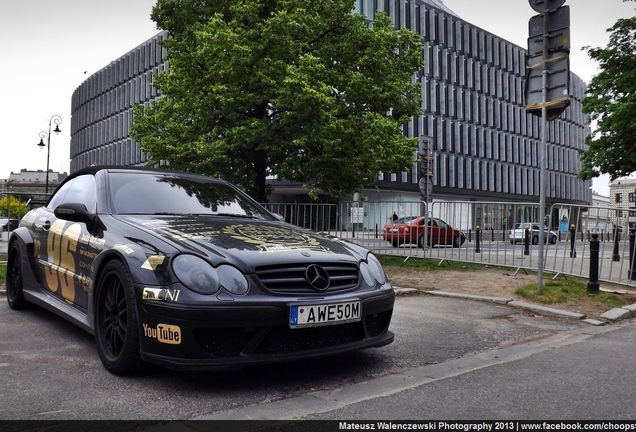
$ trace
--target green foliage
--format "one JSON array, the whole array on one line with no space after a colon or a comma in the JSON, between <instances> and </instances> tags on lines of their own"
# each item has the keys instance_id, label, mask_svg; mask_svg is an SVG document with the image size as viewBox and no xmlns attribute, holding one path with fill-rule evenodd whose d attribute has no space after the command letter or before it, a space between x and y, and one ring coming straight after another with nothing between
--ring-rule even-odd
<instances>
[{"instance_id":1,"label":"green foliage","mask_svg":"<svg viewBox=\"0 0 636 432\"><path fill-rule=\"evenodd\" d=\"M28 212L28 207L25 202L18 199L18 198L6 195L0 198L0 216L4 217L8 217L9 214L12 219L19 219L23 216Z\"/></svg>"},{"instance_id":2,"label":"green foliage","mask_svg":"<svg viewBox=\"0 0 636 432\"><path fill-rule=\"evenodd\" d=\"M634 141L636 134L636 17L618 20L614 26L608 30L611 34L607 48L584 48L591 59L598 61L600 72L589 82L587 90L588 94L583 101L583 112L589 115L590 120L597 122L596 130L585 139L589 148L582 153L582 170L578 176L583 179L590 179L604 173L609 174L611 180L627 176L636 170L636 148Z\"/></svg>"},{"instance_id":3,"label":"green foliage","mask_svg":"<svg viewBox=\"0 0 636 432\"><path fill-rule=\"evenodd\" d=\"M412 168L416 140L404 137L403 124L420 113L420 86L411 79L422 66L422 45L418 35L408 30L393 30L388 16L380 13L370 27L363 16L352 14L353 0L267 0L263 2L179 0L158 0L151 16L159 28L167 30L171 36L164 41L170 71L158 74L152 82L163 94L149 106L136 106L131 134L151 156L151 162L165 161L170 168L192 171L219 177L240 185L258 201L267 199L266 175L304 184L314 197L319 190L333 196L343 196L375 182L379 172L399 172Z\"/></svg>"},{"instance_id":4,"label":"green foliage","mask_svg":"<svg viewBox=\"0 0 636 432\"><path fill-rule=\"evenodd\" d=\"M558 279L546 282L543 284L541 296L537 292L537 284L530 284L516 290L515 293L531 301L544 304L553 304L571 302L575 302L587 297L587 300L600 305L604 305L610 307L620 307L625 305L625 301L615 294L606 292L601 292L598 294L587 294L587 283L573 279Z\"/></svg>"},{"instance_id":5,"label":"green foliage","mask_svg":"<svg viewBox=\"0 0 636 432\"><path fill-rule=\"evenodd\" d=\"M0 253L0 285L4 285L6 282L6 266L7 254L5 253Z\"/></svg>"}]
</instances>

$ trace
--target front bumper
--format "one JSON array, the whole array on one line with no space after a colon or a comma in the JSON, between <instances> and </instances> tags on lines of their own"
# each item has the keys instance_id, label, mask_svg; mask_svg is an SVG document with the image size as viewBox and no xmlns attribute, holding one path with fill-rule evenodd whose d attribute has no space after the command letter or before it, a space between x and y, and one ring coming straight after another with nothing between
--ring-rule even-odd
<instances>
[{"instance_id":1,"label":"front bumper","mask_svg":"<svg viewBox=\"0 0 636 432\"><path fill-rule=\"evenodd\" d=\"M238 369L252 365L321 357L373 347L380 347L394 342L394 335L388 331L396 295L392 289L354 297L361 301L361 320L316 327L290 328L289 321L290 305L299 303L288 299L270 299L260 303L205 306L196 306L165 302L142 302L140 313L142 357L145 361L176 370L195 370ZM351 300L351 296L339 299L330 299L327 303Z\"/></svg>"}]
</instances>

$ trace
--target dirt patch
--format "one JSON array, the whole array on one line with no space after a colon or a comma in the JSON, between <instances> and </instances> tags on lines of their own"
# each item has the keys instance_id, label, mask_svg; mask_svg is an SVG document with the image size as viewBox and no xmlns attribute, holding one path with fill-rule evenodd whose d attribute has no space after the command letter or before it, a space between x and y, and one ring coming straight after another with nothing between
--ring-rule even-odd
<instances>
[{"instance_id":1,"label":"dirt patch","mask_svg":"<svg viewBox=\"0 0 636 432\"><path fill-rule=\"evenodd\" d=\"M514 293L520 287L532 284L536 287L537 281L537 275L520 272L515 275L513 271L488 268L481 270L460 271L456 270L430 271L385 265L384 268L392 284L397 287L444 291L494 297L502 297L526 302L530 301ZM585 298L573 302L545 305L546 306L567 311L582 313L588 318L601 319L600 315L613 308L600 301L594 296L585 296ZM636 304L636 289L620 285L601 282L601 289L617 291L626 304ZM553 275L547 273L544 277L544 283L550 280Z\"/></svg>"}]
</instances>

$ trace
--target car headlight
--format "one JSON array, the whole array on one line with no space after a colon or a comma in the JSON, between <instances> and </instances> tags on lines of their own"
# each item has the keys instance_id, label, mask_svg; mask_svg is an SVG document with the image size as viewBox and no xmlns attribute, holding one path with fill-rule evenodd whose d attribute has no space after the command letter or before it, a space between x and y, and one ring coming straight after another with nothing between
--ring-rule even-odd
<instances>
[{"instance_id":1,"label":"car headlight","mask_svg":"<svg viewBox=\"0 0 636 432\"><path fill-rule=\"evenodd\" d=\"M375 280L381 285L387 282L385 273L378 259L371 252L367 256L367 261L372 274Z\"/></svg>"},{"instance_id":2,"label":"car headlight","mask_svg":"<svg viewBox=\"0 0 636 432\"><path fill-rule=\"evenodd\" d=\"M233 294L240 295L246 294L249 288L247 279L239 270L232 266L226 265L221 265L217 268L212 267L210 264L201 258L193 255L184 254L177 257L173 260L172 266L175 274L182 284L191 290L198 293L207 295L214 294L222 287Z\"/></svg>"},{"instance_id":3,"label":"car headlight","mask_svg":"<svg viewBox=\"0 0 636 432\"><path fill-rule=\"evenodd\" d=\"M376 257L370 252L367 256L367 260L365 263L364 261L360 263L360 269L362 276L366 283L370 286L375 286L378 284L382 285L382 289L390 287L384 271L380 263Z\"/></svg>"}]
</instances>

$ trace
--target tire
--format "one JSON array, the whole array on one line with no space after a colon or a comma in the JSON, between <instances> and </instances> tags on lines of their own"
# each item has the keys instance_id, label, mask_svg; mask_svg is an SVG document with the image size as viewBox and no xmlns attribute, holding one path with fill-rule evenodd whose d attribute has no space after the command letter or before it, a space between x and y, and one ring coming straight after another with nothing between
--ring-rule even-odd
<instances>
[{"instance_id":1,"label":"tire","mask_svg":"<svg viewBox=\"0 0 636 432\"><path fill-rule=\"evenodd\" d=\"M18 241L12 243L8 253L6 279L6 291L7 301L11 309L18 310L26 309L31 305L24 299L23 288L23 281L21 263L21 256Z\"/></svg>"},{"instance_id":2,"label":"tire","mask_svg":"<svg viewBox=\"0 0 636 432\"><path fill-rule=\"evenodd\" d=\"M461 239L459 235L456 235L453 240L453 245L452 243L453 248L459 248L461 245Z\"/></svg>"},{"instance_id":3,"label":"tire","mask_svg":"<svg viewBox=\"0 0 636 432\"><path fill-rule=\"evenodd\" d=\"M392 244L392 246L396 248L400 246L400 243L396 241L393 241Z\"/></svg>"},{"instance_id":4,"label":"tire","mask_svg":"<svg viewBox=\"0 0 636 432\"><path fill-rule=\"evenodd\" d=\"M533 236L531 241L533 245L537 245L539 241L538 238L538 236Z\"/></svg>"},{"instance_id":5,"label":"tire","mask_svg":"<svg viewBox=\"0 0 636 432\"><path fill-rule=\"evenodd\" d=\"M555 244L557 240L557 237L556 236L552 236L550 239L550 244Z\"/></svg>"},{"instance_id":6,"label":"tire","mask_svg":"<svg viewBox=\"0 0 636 432\"><path fill-rule=\"evenodd\" d=\"M514 240L510 240L510 244L515 244L516 242Z\"/></svg>"},{"instance_id":7,"label":"tire","mask_svg":"<svg viewBox=\"0 0 636 432\"><path fill-rule=\"evenodd\" d=\"M98 352L104 367L110 372L117 375L123 375L137 372L141 367L143 363L140 357L140 333L131 277L125 265L120 261L114 260L105 265L97 284L97 290L95 304L95 334Z\"/></svg>"},{"instance_id":8,"label":"tire","mask_svg":"<svg viewBox=\"0 0 636 432\"><path fill-rule=\"evenodd\" d=\"M419 248L423 249L425 248L424 241L424 236L422 235L418 237L417 244ZM430 243L430 238L429 241L429 246L431 242Z\"/></svg>"}]
</instances>

